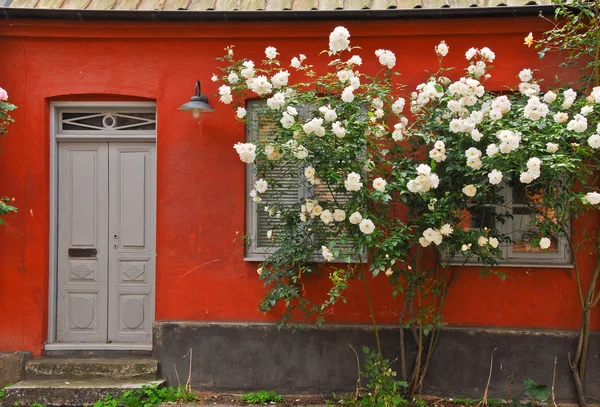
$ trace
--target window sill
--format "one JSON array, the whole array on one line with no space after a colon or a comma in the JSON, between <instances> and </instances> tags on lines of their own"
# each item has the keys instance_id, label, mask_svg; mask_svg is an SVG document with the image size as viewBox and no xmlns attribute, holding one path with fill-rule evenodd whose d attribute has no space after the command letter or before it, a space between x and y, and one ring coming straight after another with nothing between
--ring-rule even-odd
<instances>
[{"instance_id":1,"label":"window sill","mask_svg":"<svg viewBox=\"0 0 600 407\"><path fill-rule=\"evenodd\" d=\"M507 262L502 262L497 265L492 267L511 268L542 268L565 269L571 269L575 267L572 263L556 264L558 263L527 263L517 262L513 263ZM476 267L481 267L485 264L477 262L469 262L465 263L456 261L450 263L451 266Z\"/></svg>"}]
</instances>

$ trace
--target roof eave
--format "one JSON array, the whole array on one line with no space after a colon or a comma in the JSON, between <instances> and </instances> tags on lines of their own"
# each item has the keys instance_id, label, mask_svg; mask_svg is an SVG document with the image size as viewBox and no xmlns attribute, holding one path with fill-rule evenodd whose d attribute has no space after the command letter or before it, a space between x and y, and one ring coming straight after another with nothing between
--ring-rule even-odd
<instances>
[{"instance_id":1,"label":"roof eave","mask_svg":"<svg viewBox=\"0 0 600 407\"><path fill-rule=\"evenodd\" d=\"M149 10L103 10L69 9L18 8L0 7L0 18L7 19L75 20L96 21L206 21L214 22L221 21L319 21L346 20L382 20L427 19L478 18L538 16L541 12L545 15L553 15L556 5L526 5L519 6L472 7L464 8L424 8L373 10L324 10L294 11L290 10L274 11L204 11L178 10L169 11Z\"/></svg>"}]
</instances>

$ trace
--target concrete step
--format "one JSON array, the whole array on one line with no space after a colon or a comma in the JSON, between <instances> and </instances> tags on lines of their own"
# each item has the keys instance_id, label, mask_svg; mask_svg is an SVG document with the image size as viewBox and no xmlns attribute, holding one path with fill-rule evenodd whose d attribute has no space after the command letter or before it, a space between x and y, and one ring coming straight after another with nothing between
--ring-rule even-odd
<instances>
[{"instance_id":1,"label":"concrete step","mask_svg":"<svg viewBox=\"0 0 600 407\"><path fill-rule=\"evenodd\" d=\"M36 402L48 407L56 407L60 406L71 407L78 407L92 404L99 400L104 398L106 394L110 394L117 399L125 390L140 389L145 385L155 385L162 386L165 380L105 379L67 380L51 379L49 380L25 380L5 389L4 406L12 406L16 401L21 406L29 406Z\"/></svg>"},{"instance_id":2,"label":"concrete step","mask_svg":"<svg viewBox=\"0 0 600 407\"><path fill-rule=\"evenodd\" d=\"M40 359L30 360L26 363L25 370L25 374L26 380L35 380L58 379L64 380L75 379L89 379L100 378L123 379L156 380L158 376L158 361L148 357L134 357L92 358L80 357L72 358L60 357L47 357Z\"/></svg>"}]
</instances>

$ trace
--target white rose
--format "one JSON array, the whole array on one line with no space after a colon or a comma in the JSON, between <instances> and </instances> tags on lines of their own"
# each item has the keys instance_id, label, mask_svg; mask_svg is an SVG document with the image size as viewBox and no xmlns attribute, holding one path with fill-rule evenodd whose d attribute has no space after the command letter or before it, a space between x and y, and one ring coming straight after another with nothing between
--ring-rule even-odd
<instances>
[{"instance_id":1,"label":"white rose","mask_svg":"<svg viewBox=\"0 0 600 407\"><path fill-rule=\"evenodd\" d=\"M519 77L522 82L527 82L531 81L533 77L533 73L531 69L524 69L519 73Z\"/></svg>"},{"instance_id":2,"label":"white rose","mask_svg":"<svg viewBox=\"0 0 600 407\"><path fill-rule=\"evenodd\" d=\"M385 275L388 277L392 276L393 272L391 268L389 268L385 271Z\"/></svg>"},{"instance_id":3,"label":"white rose","mask_svg":"<svg viewBox=\"0 0 600 407\"><path fill-rule=\"evenodd\" d=\"M350 215L349 220L351 224L358 224L363 220L362 216L359 212L355 212Z\"/></svg>"},{"instance_id":4,"label":"white rose","mask_svg":"<svg viewBox=\"0 0 600 407\"><path fill-rule=\"evenodd\" d=\"M254 185L257 192L262 193L266 192L266 191L268 188L268 182L265 180L261 178L262 179L257 180Z\"/></svg>"},{"instance_id":5,"label":"white rose","mask_svg":"<svg viewBox=\"0 0 600 407\"><path fill-rule=\"evenodd\" d=\"M493 144L488 145L486 149L486 154L491 157L492 156L493 156L499 152L499 150L496 144L492 143Z\"/></svg>"},{"instance_id":6,"label":"white rose","mask_svg":"<svg viewBox=\"0 0 600 407\"><path fill-rule=\"evenodd\" d=\"M445 41L441 41L435 48L435 51L438 56L443 57L447 55L448 54L449 48Z\"/></svg>"},{"instance_id":7,"label":"white rose","mask_svg":"<svg viewBox=\"0 0 600 407\"><path fill-rule=\"evenodd\" d=\"M291 66L297 69L301 66L301 62L297 57L293 57L290 63L290 67Z\"/></svg>"},{"instance_id":8,"label":"white rose","mask_svg":"<svg viewBox=\"0 0 600 407\"><path fill-rule=\"evenodd\" d=\"M346 212L340 209L335 209L333 213L333 219L338 222L344 221L346 217Z\"/></svg>"},{"instance_id":9,"label":"white rose","mask_svg":"<svg viewBox=\"0 0 600 407\"><path fill-rule=\"evenodd\" d=\"M552 153L554 153L559 150L557 149L559 148L558 144L549 142L547 143L546 144L546 148L547 152Z\"/></svg>"},{"instance_id":10,"label":"white rose","mask_svg":"<svg viewBox=\"0 0 600 407\"><path fill-rule=\"evenodd\" d=\"M496 170L492 170L488 175L489 181L492 185L496 185L500 183L502 181L503 175L501 171Z\"/></svg>"},{"instance_id":11,"label":"white rose","mask_svg":"<svg viewBox=\"0 0 600 407\"><path fill-rule=\"evenodd\" d=\"M551 244L551 240L549 239L550 238L544 237L540 239L539 244L541 249L545 249L544 250L549 248Z\"/></svg>"},{"instance_id":12,"label":"white rose","mask_svg":"<svg viewBox=\"0 0 600 407\"><path fill-rule=\"evenodd\" d=\"M387 182L380 177L379 177L374 180L373 181L373 188L378 191L383 192L384 192L387 184Z\"/></svg>"},{"instance_id":13,"label":"white rose","mask_svg":"<svg viewBox=\"0 0 600 407\"><path fill-rule=\"evenodd\" d=\"M360 221L359 226L360 231L365 234L371 234L375 230L375 226L373 222L368 219L364 219Z\"/></svg>"},{"instance_id":14,"label":"white rose","mask_svg":"<svg viewBox=\"0 0 600 407\"><path fill-rule=\"evenodd\" d=\"M272 59L276 58L277 54L277 49L274 47L270 46L265 49L265 54L268 59Z\"/></svg>"},{"instance_id":15,"label":"white rose","mask_svg":"<svg viewBox=\"0 0 600 407\"><path fill-rule=\"evenodd\" d=\"M320 218L323 223L328 224L332 222L333 220L333 216L330 210L325 210L320 214Z\"/></svg>"},{"instance_id":16,"label":"white rose","mask_svg":"<svg viewBox=\"0 0 600 407\"><path fill-rule=\"evenodd\" d=\"M239 119L241 119L245 117L247 113L246 109L242 107L238 107L236 111L236 114Z\"/></svg>"},{"instance_id":17,"label":"white rose","mask_svg":"<svg viewBox=\"0 0 600 407\"><path fill-rule=\"evenodd\" d=\"M425 238L420 236L419 241L420 245L423 247L427 247L432 243Z\"/></svg>"},{"instance_id":18,"label":"white rose","mask_svg":"<svg viewBox=\"0 0 600 407\"><path fill-rule=\"evenodd\" d=\"M595 192L588 192L582 199L583 203L588 203L592 205L598 205L600 202L600 193L593 191Z\"/></svg>"},{"instance_id":19,"label":"white rose","mask_svg":"<svg viewBox=\"0 0 600 407\"><path fill-rule=\"evenodd\" d=\"M470 184L463 187L462 192L469 197L473 197L476 195L477 189L473 184Z\"/></svg>"},{"instance_id":20,"label":"white rose","mask_svg":"<svg viewBox=\"0 0 600 407\"><path fill-rule=\"evenodd\" d=\"M557 94L551 91L549 91L545 93L543 98L544 102L550 104L554 102L557 98Z\"/></svg>"},{"instance_id":21,"label":"white rose","mask_svg":"<svg viewBox=\"0 0 600 407\"><path fill-rule=\"evenodd\" d=\"M488 238L484 236L479 236L478 240L477 242L480 247L483 247L488 244Z\"/></svg>"},{"instance_id":22,"label":"white rose","mask_svg":"<svg viewBox=\"0 0 600 407\"><path fill-rule=\"evenodd\" d=\"M347 191L358 191L362 188L362 183L360 181L360 175L354 172L350 172L352 173L348 174L347 178L344 184Z\"/></svg>"},{"instance_id":23,"label":"white rose","mask_svg":"<svg viewBox=\"0 0 600 407\"><path fill-rule=\"evenodd\" d=\"M322 249L322 254L323 258L327 261L331 261L334 260L334 256L332 252L325 246L322 246L321 251Z\"/></svg>"},{"instance_id":24,"label":"white rose","mask_svg":"<svg viewBox=\"0 0 600 407\"><path fill-rule=\"evenodd\" d=\"M330 33L329 40L329 48L332 53L336 53L345 50L349 47L350 41L349 42L350 35L349 31L344 27L338 26Z\"/></svg>"},{"instance_id":25,"label":"white rose","mask_svg":"<svg viewBox=\"0 0 600 407\"><path fill-rule=\"evenodd\" d=\"M595 134L591 136L590 136L587 141L591 148L597 149L600 148L600 134Z\"/></svg>"},{"instance_id":26,"label":"white rose","mask_svg":"<svg viewBox=\"0 0 600 407\"><path fill-rule=\"evenodd\" d=\"M497 248L499 245L499 241L498 239L494 237L490 237L488 241L488 242L493 248Z\"/></svg>"}]
</instances>

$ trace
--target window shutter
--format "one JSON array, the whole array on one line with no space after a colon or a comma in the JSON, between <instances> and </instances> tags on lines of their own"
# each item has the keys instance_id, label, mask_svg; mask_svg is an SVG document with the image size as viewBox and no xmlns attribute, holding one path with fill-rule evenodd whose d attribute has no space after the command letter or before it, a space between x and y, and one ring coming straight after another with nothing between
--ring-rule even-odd
<instances>
[{"instance_id":1,"label":"window shutter","mask_svg":"<svg viewBox=\"0 0 600 407\"><path fill-rule=\"evenodd\" d=\"M247 171L247 184L246 188L247 204L247 233L250 239L246 252L246 260L263 260L267 255L275 250L271 241L267 236L269 229L276 235L281 226L281 222L276 216L272 216L249 197L249 193L254 187L254 182L258 179L262 178L268 181L269 186L266 192L259 195L267 206L277 203L286 206L291 206L298 203L303 196L302 192L299 187L299 168L294 168L283 160L275 162L274 166L264 173L257 174L255 165L251 164ZM259 138L263 141L267 141L273 137L266 129L268 125L263 114L268 108L264 101L250 101L247 105L248 113L246 135L247 142L256 142Z\"/></svg>"}]
</instances>

